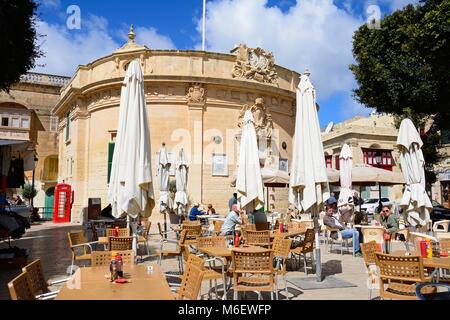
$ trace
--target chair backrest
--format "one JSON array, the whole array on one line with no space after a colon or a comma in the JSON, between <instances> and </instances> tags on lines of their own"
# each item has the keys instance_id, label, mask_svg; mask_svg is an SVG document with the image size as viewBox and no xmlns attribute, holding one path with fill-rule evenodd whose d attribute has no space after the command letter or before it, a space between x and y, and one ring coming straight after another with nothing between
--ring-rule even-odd
<instances>
[{"instance_id":1,"label":"chair backrest","mask_svg":"<svg viewBox=\"0 0 450 320\"><path fill-rule=\"evenodd\" d=\"M290 252L292 241L293 240L288 239L284 239L281 235L275 237L273 243L272 249L274 252L274 256L276 257L285 259L288 258Z\"/></svg>"},{"instance_id":2,"label":"chair backrest","mask_svg":"<svg viewBox=\"0 0 450 320\"><path fill-rule=\"evenodd\" d=\"M185 271L182 278L182 282L178 292L177 300L197 300L200 291L204 273L199 267L194 264L186 263Z\"/></svg>"},{"instance_id":3,"label":"chair backrest","mask_svg":"<svg viewBox=\"0 0 450 320\"><path fill-rule=\"evenodd\" d=\"M198 220L192 221L188 220L184 220L182 224L184 229L184 226L188 226L191 225L189 226L196 225L201 225L200 221Z\"/></svg>"},{"instance_id":4,"label":"chair backrest","mask_svg":"<svg viewBox=\"0 0 450 320\"><path fill-rule=\"evenodd\" d=\"M379 251L382 251L382 246L384 243L384 229L380 228L375 228L365 227L361 230L363 235L364 243L369 243L367 242L375 241L379 247Z\"/></svg>"},{"instance_id":5,"label":"chair backrest","mask_svg":"<svg viewBox=\"0 0 450 320\"><path fill-rule=\"evenodd\" d=\"M162 226L160 222L157 223L159 233L161 236L163 240L164 238L164 231Z\"/></svg>"},{"instance_id":6,"label":"chair backrest","mask_svg":"<svg viewBox=\"0 0 450 320\"><path fill-rule=\"evenodd\" d=\"M106 266L108 266L113 258L113 253L115 257L115 255L118 254L122 256L122 260L124 264L134 264L135 260L135 252L132 250L127 250L123 251L96 251L92 252L91 265L91 267Z\"/></svg>"},{"instance_id":7,"label":"chair backrest","mask_svg":"<svg viewBox=\"0 0 450 320\"><path fill-rule=\"evenodd\" d=\"M23 272L17 277L8 283L9 292L12 300L36 300L29 274L27 272Z\"/></svg>"},{"instance_id":8,"label":"chair backrest","mask_svg":"<svg viewBox=\"0 0 450 320\"><path fill-rule=\"evenodd\" d=\"M109 245L108 247L109 251L121 251L132 250L133 238L134 237L109 237Z\"/></svg>"},{"instance_id":9,"label":"chair backrest","mask_svg":"<svg viewBox=\"0 0 450 320\"><path fill-rule=\"evenodd\" d=\"M376 241L373 240L367 243L362 243L360 246L362 253L366 266L368 266L372 264L376 264L376 253L381 251L379 251L379 249L378 245Z\"/></svg>"},{"instance_id":10,"label":"chair backrest","mask_svg":"<svg viewBox=\"0 0 450 320\"><path fill-rule=\"evenodd\" d=\"M187 231L186 235L187 239L192 240L190 239L195 239L202 236L202 228L201 224L197 224L195 225L183 225L183 227L182 229Z\"/></svg>"},{"instance_id":11,"label":"chair backrest","mask_svg":"<svg viewBox=\"0 0 450 320\"><path fill-rule=\"evenodd\" d=\"M314 221L310 220L306 221L301 221L300 224L300 228L301 230L305 230L306 231L308 229L314 229Z\"/></svg>"},{"instance_id":12,"label":"chair backrest","mask_svg":"<svg viewBox=\"0 0 450 320\"><path fill-rule=\"evenodd\" d=\"M257 231L247 230L246 233L246 238L247 244L252 245L266 245L270 244L270 231Z\"/></svg>"},{"instance_id":13,"label":"chair backrest","mask_svg":"<svg viewBox=\"0 0 450 320\"><path fill-rule=\"evenodd\" d=\"M449 230L450 220L444 220L436 222L435 222L433 226L433 232L443 232L447 233Z\"/></svg>"},{"instance_id":14,"label":"chair backrest","mask_svg":"<svg viewBox=\"0 0 450 320\"><path fill-rule=\"evenodd\" d=\"M245 224L241 225L241 233L242 237L246 242L247 238L247 231L256 231L256 226L253 224Z\"/></svg>"},{"instance_id":15,"label":"chair backrest","mask_svg":"<svg viewBox=\"0 0 450 320\"><path fill-rule=\"evenodd\" d=\"M237 274L240 273L251 273L255 271L261 272L269 274L273 274L273 265L274 251L267 249L269 250L260 250L256 251L246 250L245 251L235 250L232 251L232 261L234 268L233 272Z\"/></svg>"},{"instance_id":16,"label":"chair backrest","mask_svg":"<svg viewBox=\"0 0 450 320\"><path fill-rule=\"evenodd\" d=\"M222 236L216 236L212 237L201 237L197 238L197 247L200 248L208 248L213 247L218 248L216 247L224 248L227 246L226 243L226 237Z\"/></svg>"},{"instance_id":17,"label":"chair backrest","mask_svg":"<svg viewBox=\"0 0 450 320\"><path fill-rule=\"evenodd\" d=\"M83 231L79 231L75 232L68 232L68 237L70 246L72 247L78 245L83 244L88 242L85 236Z\"/></svg>"},{"instance_id":18,"label":"chair backrest","mask_svg":"<svg viewBox=\"0 0 450 320\"><path fill-rule=\"evenodd\" d=\"M216 234L220 234L221 233L221 229L224 223L224 221L218 220L214 220L213 223L214 227L214 231Z\"/></svg>"},{"instance_id":19,"label":"chair backrest","mask_svg":"<svg viewBox=\"0 0 450 320\"><path fill-rule=\"evenodd\" d=\"M42 294L50 292L47 282L44 276L42 264L40 259L37 259L23 268L22 267L22 271L28 273L30 280L32 288L32 291L36 294Z\"/></svg>"},{"instance_id":20,"label":"chair backrest","mask_svg":"<svg viewBox=\"0 0 450 320\"><path fill-rule=\"evenodd\" d=\"M414 282L424 282L424 269L422 257L418 256L396 256L379 253L376 253L376 263L379 268L380 272L380 278L399 281Z\"/></svg>"},{"instance_id":21,"label":"chair backrest","mask_svg":"<svg viewBox=\"0 0 450 320\"><path fill-rule=\"evenodd\" d=\"M439 241L440 251L443 252L447 252L445 253L449 252L450 254L450 239L440 239Z\"/></svg>"},{"instance_id":22,"label":"chair backrest","mask_svg":"<svg viewBox=\"0 0 450 320\"><path fill-rule=\"evenodd\" d=\"M315 234L314 229L307 229L305 235L304 239L302 243L302 253L308 253L313 252L314 248Z\"/></svg>"},{"instance_id":23,"label":"chair backrest","mask_svg":"<svg viewBox=\"0 0 450 320\"><path fill-rule=\"evenodd\" d=\"M130 235L130 229L128 228L119 228L118 231L118 237L129 237ZM106 236L109 237L113 237L114 235L114 228L107 228L106 231Z\"/></svg>"},{"instance_id":24,"label":"chair backrest","mask_svg":"<svg viewBox=\"0 0 450 320\"><path fill-rule=\"evenodd\" d=\"M198 267L199 269L204 270L205 268L205 260L202 258L194 254L191 254L187 260L187 264L192 264Z\"/></svg>"}]
</instances>

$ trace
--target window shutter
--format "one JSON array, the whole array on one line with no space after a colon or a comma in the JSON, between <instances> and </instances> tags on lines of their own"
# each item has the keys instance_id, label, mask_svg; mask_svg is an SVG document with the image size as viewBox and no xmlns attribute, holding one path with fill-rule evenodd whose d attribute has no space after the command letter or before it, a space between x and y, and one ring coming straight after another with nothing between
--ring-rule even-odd
<instances>
[{"instance_id":1,"label":"window shutter","mask_svg":"<svg viewBox=\"0 0 450 320\"><path fill-rule=\"evenodd\" d=\"M115 147L115 143L114 142L110 142L108 146L108 164L107 181L108 185L110 181L110 179L111 172L112 166L113 156Z\"/></svg>"}]
</instances>

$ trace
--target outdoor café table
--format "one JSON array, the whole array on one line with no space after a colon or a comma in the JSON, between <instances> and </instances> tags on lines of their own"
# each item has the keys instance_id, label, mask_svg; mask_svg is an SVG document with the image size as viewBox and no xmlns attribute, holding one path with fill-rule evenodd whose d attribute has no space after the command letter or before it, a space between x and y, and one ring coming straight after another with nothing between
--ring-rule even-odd
<instances>
[{"instance_id":1,"label":"outdoor caf\u00e9 table","mask_svg":"<svg viewBox=\"0 0 450 320\"><path fill-rule=\"evenodd\" d=\"M301 230L295 230L294 228L294 230L282 233L281 233L285 239L300 236L305 234L305 232ZM270 232L270 238L273 240L276 236L280 234L280 231L278 230L274 230Z\"/></svg>"},{"instance_id":2,"label":"outdoor caf\u00e9 table","mask_svg":"<svg viewBox=\"0 0 450 320\"><path fill-rule=\"evenodd\" d=\"M174 300L174 297L163 273L159 265L152 264L153 272L149 273L146 265L124 265L125 278L131 282L122 284L111 283L107 276L109 276L109 267L86 267L79 268L71 278L61 289L55 300Z\"/></svg>"},{"instance_id":3,"label":"outdoor caf\u00e9 table","mask_svg":"<svg viewBox=\"0 0 450 320\"><path fill-rule=\"evenodd\" d=\"M433 277L436 278L436 282L439 282L439 269L450 269L450 257L434 257L432 258L423 258L423 263L424 267L428 268L432 268L436 270L433 273ZM399 250L401 251L396 251L391 254L391 255L396 256L406 256L406 251L403 251ZM419 256L421 255L417 252L411 252L411 256Z\"/></svg>"}]
</instances>

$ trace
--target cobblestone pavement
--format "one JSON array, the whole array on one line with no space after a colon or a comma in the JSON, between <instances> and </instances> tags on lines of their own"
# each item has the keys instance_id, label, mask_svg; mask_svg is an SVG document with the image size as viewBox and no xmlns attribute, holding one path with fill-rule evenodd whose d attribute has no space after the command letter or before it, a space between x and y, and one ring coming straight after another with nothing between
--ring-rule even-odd
<instances>
[{"instance_id":1,"label":"cobblestone pavement","mask_svg":"<svg viewBox=\"0 0 450 320\"><path fill-rule=\"evenodd\" d=\"M69 224L57 225L48 222L41 225L33 225L21 239L11 242L12 246L29 249L29 263L35 259L41 258L47 279L53 280L63 278L67 276L66 272L71 262L71 254L67 237L67 231L81 230L82 226ZM357 287L328 289L303 290L288 283L289 298L297 300L327 300L331 299L346 300L364 300L368 297L366 269L362 257L354 257L350 254L328 253L325 246L321 247L323 272L325 276L332 275L353 284ZM7 283L19 274L22 270L2 268L0 272L0 299L4 300L9 298ZM156 221L154 221L151 229L150 250L150 256L142 255L143 264L156 263L156 251L159 245L160 235L159 237ZM175 272L179 269L176 259L164 259L162 265L165 272ZM302 266L300 270L288 272L288 277L305 277ZM279 299L285 299L285 294L283 288L285 284L281 281ZM202 294L207 294L209 287L209 282L205 281L202 290ZM393 250L402 249L401 244L394 244ZM246 299L255 299L257 295L247 294ZM307 277L315 277L310 269ZM8 244L2 243L0 248L5 248ZM376 298L378 293L374 292L372 296ZM265 294L262 298L270 298ZM219 290L222 284L219 280ZM232 298L231 292L228 298Z\"/></svg>"}]
</instances>

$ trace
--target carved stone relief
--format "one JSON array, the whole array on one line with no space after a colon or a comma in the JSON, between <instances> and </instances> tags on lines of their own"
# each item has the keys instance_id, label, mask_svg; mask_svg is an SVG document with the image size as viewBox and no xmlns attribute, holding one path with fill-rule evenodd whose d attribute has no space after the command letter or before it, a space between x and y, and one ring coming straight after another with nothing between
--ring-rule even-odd
<instances>
[{"instance_id":1,"label":"carved stone relief","mask_svg":"<svg viewBox=\"0 0 450 320\"><path fill-rule=\"evenodd\" d=\"M236 53L237 59L232 72L232 76L235 78L243 78L265 83L277 84L278 79L278 75L275 68L275 62L273 53L268 53L260 48L249 48L245 45L241 44L234 52Z\"/></svg>"},{"instance_id":2,"label":"carved stone relief","mask_svg":"<svg viewBox=\"0 0 450 320\"><path fill-rule=\"evenodd\" d=\"M261 98L257 98L254 105L244 105L239 115L238 122L238 127L242 129L244 115L247 110L251 111L253 115L255 123L255 127L257 135L263 137L271 138L274 126L273 124L273 120L268 107L264 104L264 100Z\"/></svg>"},{"instance_id":3,"label":"carved stone relief","mask_svg":"<svg viewBox=\"0 0 450 320\"><path fill-rule=\"evenodd\" d=\"M201 83L193 83L189 88L187 91L186 99L188 104L199 103L197 104L205 103L206 101L206 90Z\"/></svg>"}]
</instances>

